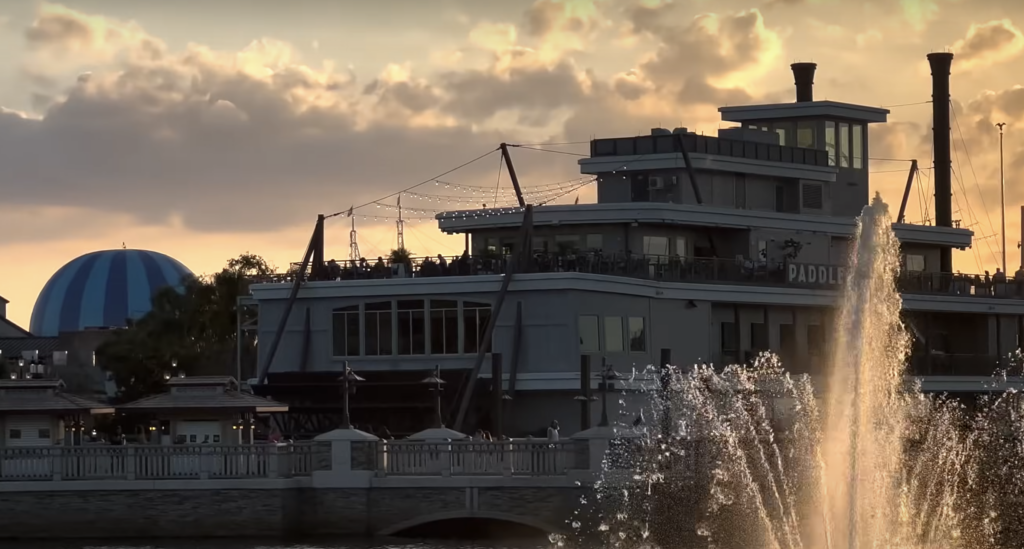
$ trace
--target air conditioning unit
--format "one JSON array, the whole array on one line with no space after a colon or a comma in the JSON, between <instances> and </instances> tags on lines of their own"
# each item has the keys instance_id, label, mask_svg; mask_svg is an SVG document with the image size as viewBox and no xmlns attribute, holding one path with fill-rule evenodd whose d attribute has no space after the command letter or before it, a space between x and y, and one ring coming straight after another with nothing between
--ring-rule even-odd
<instances>
[{"instance_id":1,"label":"air conditioning unit","mask_svg":"<svg viewBox=\"0 0 1024 549\"><path fill-rule=\"evenodd\" d=\"M665 189L665 181L663 177L659 176L652 176L648 178L648 189L654 190L655 189Z\"/></svg>"}]
</instances>

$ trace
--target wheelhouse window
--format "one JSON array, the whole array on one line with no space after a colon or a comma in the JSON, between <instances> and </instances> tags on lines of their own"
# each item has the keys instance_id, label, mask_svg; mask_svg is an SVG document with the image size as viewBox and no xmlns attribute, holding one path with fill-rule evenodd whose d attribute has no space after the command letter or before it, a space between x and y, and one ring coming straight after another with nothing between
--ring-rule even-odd
<instances>
[{"instance_id":1,"label":"wheelhouse window","mask_svg":"<svg viewBox=\"0 0 1024 549\"><path fill-rule=\"evenodd\" d=\"M338 357L360 356L361 352L359 320L359 305L353 305L334 309L332 316L332 355Z\"/></svg>"},{"instance_id":2,"label":"wheelhouse window","mask_svg":"<svg viewBox=\"0 0 1024 549\"><path fill-rule=\"evenodd\" d=\"M904 269L908 272L921 272L925 271L925 258L923 255L913 254L904 254Z\"/></svg>"},{"instance_id":3,"label":"wheelhouse window","mask_svg":"<svg viewBox=\"0 0 1024 549\"><path fill-rule=\"evenodd\" d=\"M828 157L829 166L836 166L837 164L836 160L837 148L836 123L828 120L825 124L825 144Z\"/></svg>"},{"instance_id":4,"label":"wheelhouse window","mask_svg":"<svg viewBox=\"0 0 1024 549\"><path fill-rule=\"evenodd\" d=\"M796 138L796 146L802 148L815 148L815 122L811 121L802 121L797 123Z\"/></svg>"},{"instance_id":5,"label":"wheelhouse window","mask_svg":"<svg viewBox=\"0 0 1024 549\"><path fill-rule=\"evenodd\" d=\"M397 305L398 335L398 355L426 355L426 339L425 304L424 300L398 300Z\"/></svg>"},{"instance_id":6,"label":"wheelhouse window","mask_svg":"<svg viewBox=\"0 0 1024 549\"><path fill-rule=\"evenodd\" d=\"M463 313L464 353L469 354L478 353L487 328L491 313L491 306L486 303L481 303L466 301L463 304Z\"/></svg>"},{"instance_id":7,"label":"wheelhouse window","mask_svg":"<svg viewBox=\"0 0 1024 549\"><path fill-rule=\"evenodd\" d=\"M621 317L604 317L605 344L605 350L608 352L624 352L624 334L623 321Z\"/></svg>"},{"instance_id":8,"label":"wheelhouse window","mask_svg":"<svg viewBox=\"0 0 1024 549\"><path fill-rule=\"evenodd\" d=\"M590 352L600 352L599 325L598 315L580 315L578 322L578 326L580 342L580 351L585 353Z\"/></svg>"},{"instance_id":9,"label":"wheelhouse window","mask_svg":"<svg viewBox=\"0 0 1024 549\"><path fill-rule=\"evenodd\" d=\"M430 326L431 354L459 354L459 317L458 302L454 300L432 300L430 302Z\"/></svg>"},{"instance_id":10,"label":"wheelhouse window","mask_svg":"<svg viewBox=\"0 0 1024 549\"><path fill-rule=\"evenodd\" d=\"M855 169L863 169L864 165L863 151L864 141L864 126L861 124L854 124L851 126L852 132L852 167Z\"/></svg>"},{"instance_id":11,"label":"wheelhouse window","mask_svg":"<svg viewBox=\"0 0 1024 549\"><path fill-rule=\"evenodd\" d=\"M839 123L839 148L840 152L839 155L840 167L850 167L850 159L851 155L850 146L849 123Z\"/></svg>"},{"instance_id":12,"label":"wheelhouse window","mask_svg":"<svg viewBox=\"0 0 1024 549\"><path fill-rule=\"evenodd\" d=\"M642 317L630 317L628 320L629 340L630 352L646 352L646 338L645 319Z\"/></svg>"},{"instance_id":13,"label":"wheelhouse window","mask_svg":"<svg viewBox=\"0 0 1024 549\"><path fill-rule=\"evenodd\" d=\"M392 301L367 303L364 307L365 313L364 319L365 325L364 339L366 356L385 356L393 354L392 313Z\"/></svg>"}]
</instances>

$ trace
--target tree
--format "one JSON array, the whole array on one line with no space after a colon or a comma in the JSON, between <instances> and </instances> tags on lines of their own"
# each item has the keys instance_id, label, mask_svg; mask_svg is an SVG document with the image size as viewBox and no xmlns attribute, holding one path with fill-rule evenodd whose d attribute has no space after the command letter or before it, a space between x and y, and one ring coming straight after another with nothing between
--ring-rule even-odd
<instances>
[{"instance_id":1,"label":"tree","mask_svg":"<svg viewBox=\"0 0 1024 549\"><path fill-rule=\"evenodd\" d=\"M202 277L188 277L182 281L182 292L167 286L153 295L151 311L124 330L116 332L111 338L97 349L97 362L111 373L118 388L118 400L131 401L162 390L165 374L175 374L170 370L176 369L191 375L199 373L233 374L237 350L238 298L249 294L249 287L254 281L273 273L275 269L260 256L248 252L227 261L225 268L215 274ZM243 342L242 351L251 357L255 350L254 335L247 335L250 341ZM243 322L253 319L255 313L246 312Z\"/></svg>"}]
</instances>

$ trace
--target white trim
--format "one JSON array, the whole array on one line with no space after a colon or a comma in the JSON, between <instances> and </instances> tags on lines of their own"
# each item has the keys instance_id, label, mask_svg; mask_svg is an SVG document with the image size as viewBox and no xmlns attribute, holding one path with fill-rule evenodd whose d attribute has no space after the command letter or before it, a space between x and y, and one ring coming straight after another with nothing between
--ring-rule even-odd
<instances>
[{"instance_id":1,"label":"white trim","mask_svg":"<svg viewBox=\"0 0 1024 549\"><path fill-rule=\"evenodd\" d=\"M759 229L828 234L842 237L854 237L857 221L851 217L818 216L681 204L657 203L606 203L546 206L534 208L533 226L632 224L630 223L665 225L698 226L746 230ZM485 209L443 212L437 216L439 230L448 233L471 232L475 230L501 228L518 228L522 225L523 214L520 208L505 209ZM892 224L898 239L904 243L957 247L969 247L972 243L973 232L967 229L903 224Z\"/></svg>"},{"instance_id":2,"label":"white trim","mask_svg":"<svg viewBox=\"0 0 1024 549\"><path fill-rule=\"evenodd\" d=\"M739 173L830 182L835 182L838 170L834 167L775 161L771 161L702 153L689 153L690 159L695 170ZM597 156L582 159L578 161L581 173L592 175L625 171L684 169L686 165L681 153L657 153L638 155L619 155Z\"/></svg>"},{"instance_id":3,"label":"white trim","mask_svg":"<svg viewBox=\"0 0 1024 549\"><path fill-rule=\"evenodd\" d=\"M833 117L844 118L869 123L883 123L887 122L888 109L853 104L826 100L775 104L750 105L719 107L719 111L723 121L734 122L742 122L771 119L782 119L804 117Z\"/></svg>"},{"instance_id":4,"label":"white trim","mask_svg":"<svg viewBox=\"0 0 1024 549\"><path fill-rule=\"evenodd\" d=\"M836 306L840 296L840 291L773 286L661 282L606 275L562 272L558 273L537 273L516 275L509 287L509 292L553 291L573 290L610 293L651 298L747 304L822 307ZM500 290L503 275L478 275L472 276L308 282L300 290L299 299L398 297L413 295L442 295L484 293L495 294ZM903 306L906 310L1004 314L1024 314L1024 300L938 294L903 294ZM292 287L290 283L252 285L251 292L256 301L287 299Z\"/></svg>"}]
</instances>

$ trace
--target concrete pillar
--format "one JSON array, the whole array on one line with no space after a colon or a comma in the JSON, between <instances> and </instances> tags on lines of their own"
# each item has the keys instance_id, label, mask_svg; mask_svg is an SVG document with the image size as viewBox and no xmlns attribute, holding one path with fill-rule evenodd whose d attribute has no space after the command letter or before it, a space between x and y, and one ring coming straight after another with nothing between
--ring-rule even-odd
<instances>
[{"instance_id":1,"label":"concrete pillar","mask_svg":"<svg viewBox=\"0 0 1024 549\"><path fill-rule=\"evenodd\" d=\"M330 469L323 471L313 471L312 476L312 483L315 488L368 488L372 479L376 473L376 467L365 468L361 467L353 468L353 445L361 450L365 449L365 445L375 445L381 441L374 435L354 429L337 429L317 436L313 441L330 445ZM376 447L371 455L376 456Z\"/></svg>"}]
</instances>

